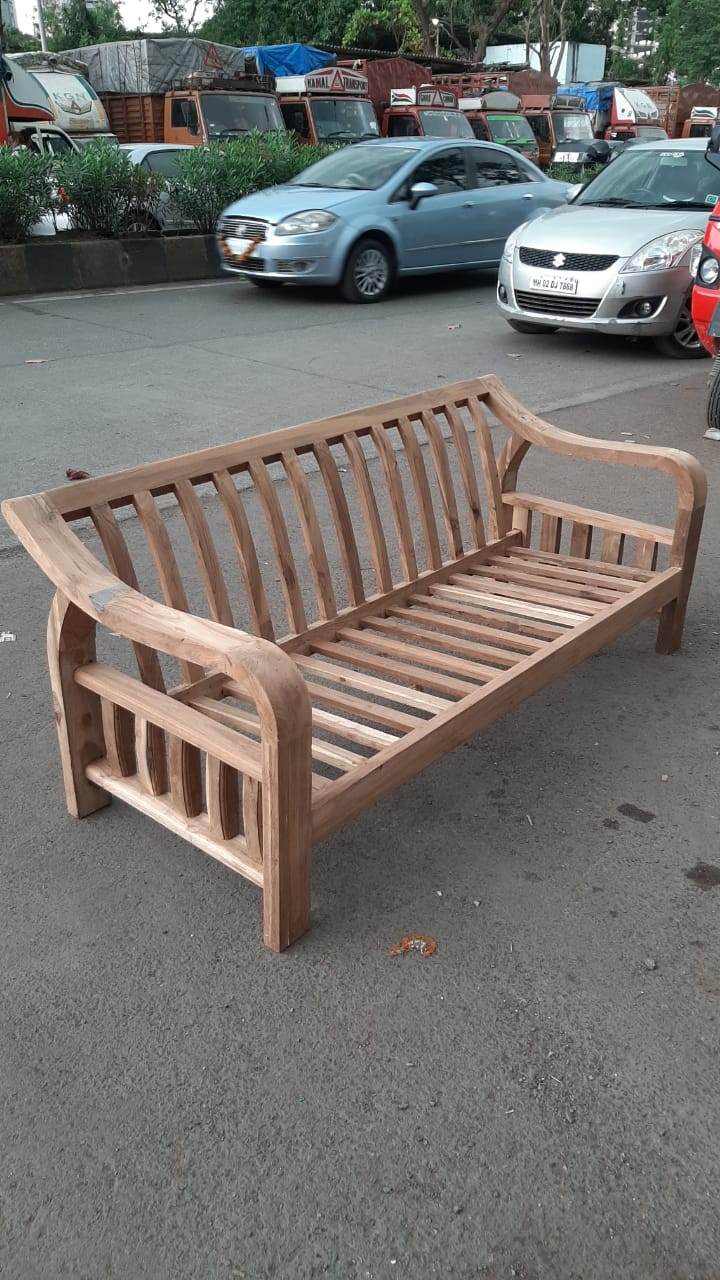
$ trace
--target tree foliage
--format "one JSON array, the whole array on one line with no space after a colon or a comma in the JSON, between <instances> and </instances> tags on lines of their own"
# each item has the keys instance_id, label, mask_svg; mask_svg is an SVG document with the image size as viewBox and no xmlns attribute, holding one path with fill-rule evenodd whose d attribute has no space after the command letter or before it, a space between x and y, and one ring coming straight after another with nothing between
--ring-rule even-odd
<instances>
[{"instance_id":1,"label":"tree foliage","mask_svg":"<svg viewBox=\"0 0 720 1280\"><path fill-rule=\"evenodd\" d=\"M282 43L297 41L303 43L320 46L341 44L351 12L356 8L357 0L329 0L321 6L316 6L312 0L220 0L215 14L202 25L199 34L208 39L241 46Z\"/></svg>"},{"instance_id":2,"label":"tree foliage","mask_svg":"<svg viewBox=\"0 0 720 1280\"><path fill-rule=\"evenodd\" d=\"M129 33L125 29L116 0L104 0L88 8L83 0L45 0L44 12L50 50L57 51L128 38Z\"/></svg>"},{"instance_id":3,"label":"tree foliage","mask_svg":"<svg viewBox=\"0 0 720 1280\"><path fill-rule=\"evenodd\" d=\"M11 53L27 52L34 51L40 48L40 41L33 36L26 34L14 27L10 26L5 26L3 32L3 47L6 52Z\"/></svg>"},{"instance_id":4,"label":"tree foliage","mask_svg":"<svg viewBox=\"0 0 720 1280\"><path fill-rule=\"evenodd\" d=\"M663 76L672 70L682 82L707 81L714 84L720 84L720 5L717 0L669 0L665 14L661 14L658 27L658 37L659 45L655 61L656 72Z\"/></svg>"}]
</instances>

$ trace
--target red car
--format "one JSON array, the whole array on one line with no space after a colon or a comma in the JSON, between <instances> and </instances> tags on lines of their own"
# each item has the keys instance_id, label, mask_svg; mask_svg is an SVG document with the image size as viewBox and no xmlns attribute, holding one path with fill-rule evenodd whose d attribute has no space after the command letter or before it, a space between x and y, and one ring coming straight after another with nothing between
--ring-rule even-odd
<instances>
[{"instance_id":1,"label":"red car","mask_svg":"<svg viewBox=\"0 0 720 1280\"><path fill-rule=\"evenodd\" d=\"M692 315L698 337L703 345L714 358L707 409L707 438L720 441L720 197L709 220L695 274L695 283L692 296ZM720 128L715 128L708 146L707 159L720 169L716 158L720 153Z\"/></svg>"}]
</instances>

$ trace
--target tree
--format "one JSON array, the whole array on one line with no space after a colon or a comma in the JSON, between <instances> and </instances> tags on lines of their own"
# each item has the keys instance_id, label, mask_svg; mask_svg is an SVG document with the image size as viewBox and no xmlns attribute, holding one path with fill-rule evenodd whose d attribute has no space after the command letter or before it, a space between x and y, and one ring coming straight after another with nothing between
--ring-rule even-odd
<instances>
[{"instance_id":1,"label":"tree","mask_svg":"<svg viewBox=\"0 0 720 1280\"><path fill-rule=\"evenodd\" d=\"M214 41L242 46L282 43L296 41L322 47L329 45L340 45L351 14L356 9L358 0L329 0L320 7L315 5L312 0L220 0L215 14L200 27L199 35Z\"/></svg>"},{"instance_id":2,"label":"tree","mask_svg":"<svg viewBox=\"0 0 720 1280\"><path fill-rule=\"evenodd\" d=\"M102 0L88 9L84 0L46 0L44 11L49 46L54 52L127 38L129 34L124 27L116 0Z\"/></svg>"},{"instance_id":3,"label":"tree","mask_svg":"<svg viewBox=\"0 0 720 1280\"><path fill-rule=\"evenodd\" d=\"M364 0L350 14L343 36L343 43L347 45L374 48L388 47L397 52L420 52L422 48L422 37L411 0L385 0L384 4L373 0Z\"/></svg>"},{"instance_id":4,"label":"tree","mask_svg":"<svg viewBox=\"0 0 720 1280\"><path fill-rule=\"evenodd\" d=\"M40 43L35 37L24 33L12 26L4 26L2 43L5 52L12 53L27 52L34 51L40 48Z\"/></svg>"},{"instance_id":5,"label":"tree","mask_svg":"<svg viewBox=\"0 0 720 1280\"><path fill-rule=\"evenodd\" d=\"M658 31L659 45L656 61L656 70L665 74L673 70L679 79L687 81L706 81L716 84L720 83L720 6L716 0L670 0L664 17L660 18Z\"/></svg>"},{"instance_id":6,"label":"tree","mask_svg":"<svg viewBox=\"0 0 720 1280\"><path fill-rule=\"evenodd\" d=\"M160 24L162 29L170 34L177 35L187 35L195 31L199 24L199 14L204 5L204 0L152 0L151 11Z\"/></svg>"}]
</instances>

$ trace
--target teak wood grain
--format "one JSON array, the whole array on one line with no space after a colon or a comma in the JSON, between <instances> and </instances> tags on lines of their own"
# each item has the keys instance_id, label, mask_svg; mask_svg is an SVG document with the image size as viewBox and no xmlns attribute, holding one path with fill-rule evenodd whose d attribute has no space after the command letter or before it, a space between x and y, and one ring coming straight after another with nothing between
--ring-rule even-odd
<instances>
[{"instance_id":1,"label":"teak wood grain","mask_svg":"<svg viewBox=\"0 0 720 1280\"><path fill-rule=\"evenodd\" d=\"M2 503L6 520L57 589L48 624L48 659L68 810L82 818L117 796L262 889L264 942L278 952L299 938L309 924L311 846L633 625L659 614L657 651L672 653L680 644L704 510L705 480L698 462L682 452L593 439L558 430L523 408L492 375ZM673 527L521 491L517 481L523 461L533 447L583 464L619 465L670 476L678 494ZM127 643L139 680L97 658L97 644L107 631ZM158 579L160 601L140 592L132 521ZM289 633L276 640L263 570L283 597ZM197 597L182 573L190 558L207 601L207 619L191 614L187 599ZM72 524L89 517L102 550L100 559ZM220 524L238 566L229 576L214 531ZM166 691L165 660L178 663L182 682ZM178 528L185 531L190 557L176 550ZM492 439L498 428L506 442L497 456ZM249 619L252 634L234 626L240 617ZM365 590L364 569L374 576L374 589Z\"/></svg>"}]
</instances>

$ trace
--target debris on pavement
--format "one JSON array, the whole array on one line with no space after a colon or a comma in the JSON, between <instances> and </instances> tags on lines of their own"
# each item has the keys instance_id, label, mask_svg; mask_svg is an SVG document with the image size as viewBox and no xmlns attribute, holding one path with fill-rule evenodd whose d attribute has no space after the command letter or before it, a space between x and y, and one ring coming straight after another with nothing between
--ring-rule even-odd
<instances>
[{"instance_id":1,"label":"debris on pavement","mask_svg":"<svg viewBox=\"0 0 720 1280\"><path fill-rule=\"evenodd\" d=\"M68 480L80 480L91 477L89 472L79 469L67 468L65 473Z\"/></svg>"},{"instance_id":2,"label":"debris on pavement","mask_svg":"<svg viewBox=\"0 0 720 1280\"><path fill-rule=\"evenodd\" d=\"M658 964L657 960L651 957L647 957L644 961L644 965L646 969L650 971L654 971L658 969Z\"/></svg>"},{"instance_id":3,"label":"debris on pavement","mask_svg":"<svg viewBox=\"0 0 720 1280\"><path fill-rule=\"evenodd\" d=\"M402 938L400 942L393 945L390 953L392 958L403 954L407 954L413 951L418 952L424 958L428 958L434 954L437 950L437 943L431 938L425 935L414 934Z\"/></svg>"},{"instance_id":4,"label":"debris on pavement","mask_svg":"<svg viewBox=\"0 0 720 1280\"><path fill-rule=\"evenodd\" d=\"M35 359L26 359L25 364L28 365L37 365L42 364L47 362L47 359L43 358L37 358Z\"/></svg>"},{"instance_id":5,"label":"debris on pavement","mask_svg":"<svg viewBox=\"0 0 720 1280\"><path fill-rule=\"evenodd\" d=\"M0 643L9 642L15 642L17 637L15 633L8 631L2 630L0 633Z\"/></svg>"},{"instance_id":6,"label":"debris on pavement","mask_svg":"<svg viewBox=\"0 0 720 1280\"><path fill-rule=\"evenodd\" d=\"M450 331L458 330L462 327L460 323L453 323L455 324L450 324L447 326Z\"/></svg>"}]
</instances>

